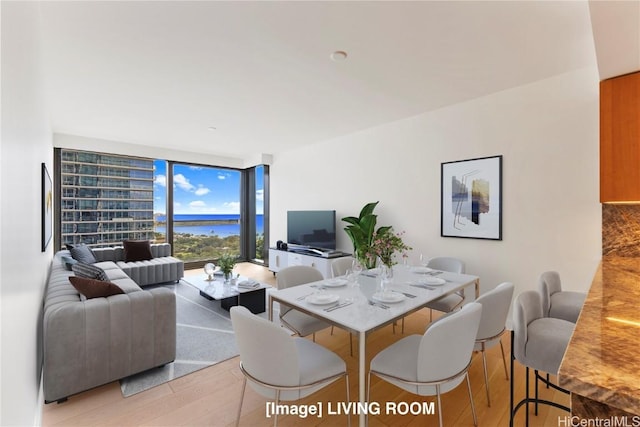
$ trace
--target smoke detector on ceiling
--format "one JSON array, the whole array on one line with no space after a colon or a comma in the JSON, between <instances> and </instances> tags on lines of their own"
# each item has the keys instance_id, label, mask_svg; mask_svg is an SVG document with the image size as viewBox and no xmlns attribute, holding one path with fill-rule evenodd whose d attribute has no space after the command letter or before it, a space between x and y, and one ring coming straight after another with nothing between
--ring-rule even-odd
<instances>
[{"instance_id":1,"label":"smoke detector on ceiling","mask_svg":"<svg viewBox=\"0 0 640 427\"><path fill-rule=\"evenodd\" d=\"M344 51L334 51L330 56L331 60L335 62L340 62L346 60L347 56L347 53Z\"/></svg>"}]
</instances>

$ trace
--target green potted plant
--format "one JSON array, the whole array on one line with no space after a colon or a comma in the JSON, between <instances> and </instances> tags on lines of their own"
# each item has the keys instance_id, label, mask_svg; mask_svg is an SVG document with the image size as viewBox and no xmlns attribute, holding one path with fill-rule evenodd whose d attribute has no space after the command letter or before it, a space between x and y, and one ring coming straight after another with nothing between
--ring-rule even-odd
<instances>
[{"instance_id":1,"label":"green potted plant","mask_svg":"<svg viewBox=\"0 0 640 427\"><path fill-rule=\"evenodd\" d=\"M227 282L231 279L232 272L237 260L236 256L226 252L220 256L217 263L224 276L225 282Z\"/></svg>"},{"instance_id":2,"label":"green potted plant","mask_svg":"<svg viewBox=\"0 0 640 427\"><path fill-rule=\"evenodd\" d=\"M362 209L358 217L349 216L341 219L348 224L344 229L352 241L354 249L354 256L362 264L364 268L370 269L376 266L377 257L370 251L373 241L374 235L381 235L387 232L392 226L381 226L376 231L377 217L373 212L379 201L366 204Z\"/></svg>"}]
</instances>

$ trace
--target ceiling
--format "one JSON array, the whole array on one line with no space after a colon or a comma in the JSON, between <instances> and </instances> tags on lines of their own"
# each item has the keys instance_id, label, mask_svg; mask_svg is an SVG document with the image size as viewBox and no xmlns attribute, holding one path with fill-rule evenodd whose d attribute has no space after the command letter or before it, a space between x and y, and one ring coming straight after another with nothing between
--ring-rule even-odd
<instances>
[{"instance_id":1,"label":"ceiling","mask_svg":"<svg viewBox=\"0 0 640 427\"><path fill-rule=\"evenodd\" d=\"M258 153L275 153L347 134L595 64L595 50L588 3L582 1L412 2L196 2L174 1L148 2L45 2L41 3L46 81L54 132L245 159ZM348 53L345 61L333 62L329 54L339 50Z\"/></svg>"}]
</instances>

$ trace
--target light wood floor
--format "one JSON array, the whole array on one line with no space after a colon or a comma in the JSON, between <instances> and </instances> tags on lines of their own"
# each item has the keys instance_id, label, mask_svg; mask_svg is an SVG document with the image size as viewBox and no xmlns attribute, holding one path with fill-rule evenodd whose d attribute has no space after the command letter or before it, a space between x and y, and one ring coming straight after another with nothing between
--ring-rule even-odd
<instances>
[{"instance_id":1,"label":"light wood floor","mask_svg":"<svg viewBox=\"0 0 640 427\"><path fill-rule=\"evenodd\" d=\"M70 397L67 402L43 405L43 426L99 426L104 425L133 426L137 425L170 426L227 426L234 425L242 382L242 375L238 367L239 357L231 359L130 397L123 399L118 381ZM487 351L487 358L492 400L492 406L488 408L484 384L481 354L474 355L469 373L479 426L509 426L509 382L505 378L499 345ZM473 420L465 382L442 397L444 426L473 426ZM357 358L349 356L349 335L337 328L332 336L327 329L316 335L316 341L340 355L348 364L351 401L357 400L358 386L358 373ZM240 426L271 426L274 420L265 418L265 399L247 387L241 417ZM369 426L438 426L438 415L394 415L382 413L369 418ZM375 377L372 381L371 400L384 406L387 401L395 402L434 401L405 392ZM345 415L334 415L321 418L309 417L305 419L290 415L279 417L279 426L343 426L348 423ZM398 330L394 335L390 326L370 334L367 341L367 365L372 356L402 337ZM345 398L344 381L340 380L298 403L333 402L334 407ZM541 405L538 416L534 416L531 408L530 426L558 426L558 416L563 418L569 414L560 410ZM406 318L405 334L422 333L428 322L428 310L424 309ZM238 271L245 275L272 284L276 283L272 273L260 266L247 263L238 266ZM541 398L568 405L569 396L541 387ZM516 363L516 401L524 397L524 368ZM521 408L516 419L516 426L524 425L525 408ZM509 336L505 333L503 340L505 351L509 351ZM202 274L199 269L185 274ZM357 418L353 416L352 425L357 426Z\"/></svg>"}]
</instances>

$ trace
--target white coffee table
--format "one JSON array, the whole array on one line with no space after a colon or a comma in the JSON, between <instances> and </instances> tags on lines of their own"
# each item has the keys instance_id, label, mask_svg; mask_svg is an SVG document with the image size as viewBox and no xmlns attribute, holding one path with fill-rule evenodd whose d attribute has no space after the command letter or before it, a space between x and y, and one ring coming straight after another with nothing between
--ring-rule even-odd
<instances>
[{"instance_id":1,"label":"white coffee table","mask_svg":"<svg viewBox=\"0 0 640 427\"><path fill-rule=\"evenodd\" d=\"M212 280L208 280L205 276L190 276L182 279L187 283L196 288L200 291L200 295L209 300L217 300L221 301L221 307L228 311L232 306L241 305L249 309L252 313L257 314L265 312L266 308L266 289L271 286L253 280L256 286L250 287L237 286L245 281L252 281L252 279L240 276L236 281L235 285L229 284L225 284L223 277L216 277Z\"/></svg>"}]
</instances>

